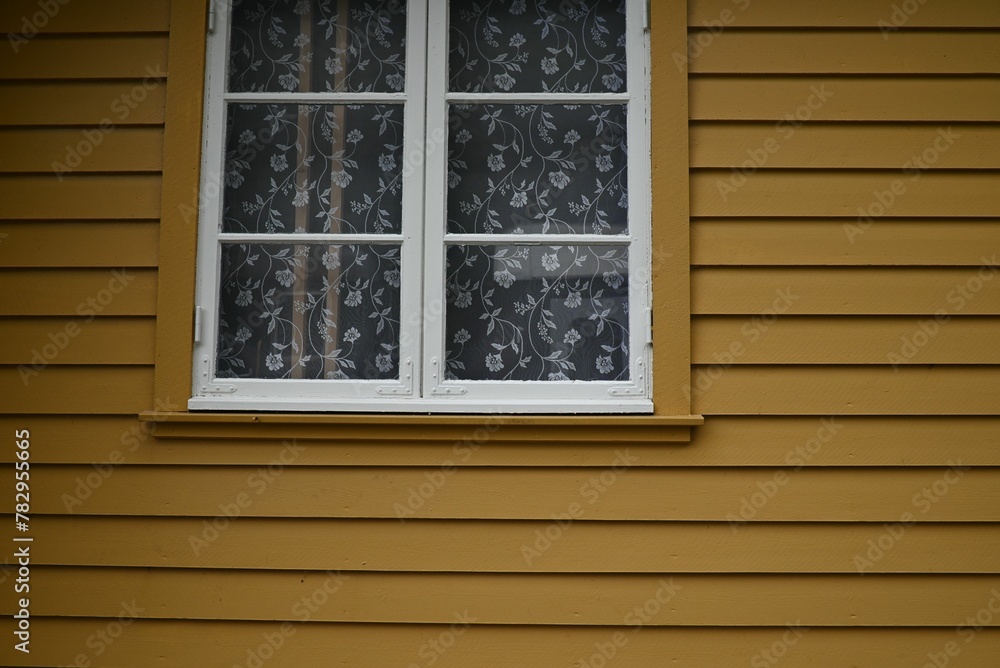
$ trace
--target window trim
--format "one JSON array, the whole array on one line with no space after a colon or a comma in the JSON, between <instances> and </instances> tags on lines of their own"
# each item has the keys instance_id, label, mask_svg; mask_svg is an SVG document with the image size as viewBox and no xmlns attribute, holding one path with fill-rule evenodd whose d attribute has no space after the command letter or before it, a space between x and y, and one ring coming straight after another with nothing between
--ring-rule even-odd
<instances>
[{"instance_id":1,"label":"window trim","mask_svg":"<svg viewBox=\"0 0 1000 668\"><path fill-rule=\"evenodd\" d=\"M683 389L690 378L690 282L688 196L687 69L675 63L672 54L686 50L687 12L685 0L665 0L651 4L651 107L652 199L652 268L654 337L653 377L653 416L663 418L666 425L673 419L700 422L700 416L690 416L690 399ZM172 6L169 51L170 72L167 93L161 211L156 359L153 406L177 406L191 396L194 311L195 254L200 182L202 119L208 4L176 3ZM332 424L351 418L350 414L329 413L318 416L300 416ZM172 416L194 416L185 412L152 410L144 413L144 419ZM619 416L623 427L643 416ZM582 415L577 418L583 425L601 417ZM448 416L423 416L426 423L444 420ZM215 414L212 421L224 421L229 414ZM547 419L525 416L526 421Z\"/></svg>"}]
</instances>

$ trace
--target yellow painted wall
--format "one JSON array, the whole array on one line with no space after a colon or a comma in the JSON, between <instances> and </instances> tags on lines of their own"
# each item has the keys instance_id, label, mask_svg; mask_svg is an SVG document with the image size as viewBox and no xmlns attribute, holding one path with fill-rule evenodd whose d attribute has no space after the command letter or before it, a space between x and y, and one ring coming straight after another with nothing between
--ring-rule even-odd
<instances>
[{"instance_id":1,"label":"yellow painted wall","mask_svg":"<svg viewBox=\"0 0 1000 668\"><path fill-rule=\"evenodd\" d=\"M1000 664L1000 277L995 270L1000 234L1000 6L992 0L914 0L896 15L889 0L691 0L690 113L693 411L706 417L687 443L612 440L539 442L530 428L500 428L477 450L463 442L475 429L456 426L432 439L413 431L295 428L258 433L240 426L216 428L234 438L181 437L169 424L137 421L140 410L182 410L184 398L153 406L159 222L170 38L170 5L106 0L70 0L30 40L0 44L0 432L0 513L12 510L14 430L30 428L32 444L32 654L15 653L5 630L0 664L40 666L599 666L601 647L619 666L921 666L936 659L958 667ZM0 5L0 35L22 30L38 3L9 0ZM7 568L0 586L3 614L14 611L14 571ZM883 214L859 226L858 207L868 210L897 190ZM52 170L73 151L89 153L59 179ZM575 513L581 517L563 527L552 518Z\"/></svg>"}]
</instances>

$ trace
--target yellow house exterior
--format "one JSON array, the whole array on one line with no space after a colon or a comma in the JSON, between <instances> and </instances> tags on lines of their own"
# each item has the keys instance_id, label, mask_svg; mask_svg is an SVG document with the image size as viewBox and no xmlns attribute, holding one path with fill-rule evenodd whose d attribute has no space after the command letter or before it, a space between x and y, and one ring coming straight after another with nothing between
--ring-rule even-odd
<instances>
[{"instance_id":1,"label":"yellow house exterior","mask_svg":"<svg viewBox=\"0 0 1000 668\"><path fill-rule=\"evenodd\" d=\"M110 667L511 666L992 667L1000 664L1000 98L1000 2L972 0L652 0L653 235L654 261L654 414L646 416L466 416L189 413L207 3L181 0L4 0L0 16L0 367L3 476L0 497L8 528L0 586L6 619L0 665Z\"/></svg>"}]
</instances>

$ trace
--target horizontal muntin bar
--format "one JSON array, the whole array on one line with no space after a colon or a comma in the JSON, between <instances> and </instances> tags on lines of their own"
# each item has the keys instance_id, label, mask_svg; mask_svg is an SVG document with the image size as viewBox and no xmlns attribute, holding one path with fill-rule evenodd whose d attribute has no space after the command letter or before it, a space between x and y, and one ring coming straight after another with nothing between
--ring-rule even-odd
<instances>
[{"instance_id":1,"label":"horizontal muntin bar","mask_svg":"<svg viewBox=\"0 0 1000 668\"><path fill-rule=\"evenodd\" d=\"M445 234L444 243L450 245L542 245L547 246L588 245L630 245L634 239L628 235L551 234Z\"/></svg>"},{"instance_id":2,"label":"horizontal muntin bar","mask_svg":"<svg viewBox=\"0 0 1000 668\"><path fill-rule=\"evenodd\" d=\"M306 244L327 243L335 245L352 244L375 244L398 245L403 243L405 239L404 235L392 234L286 234L240 233L220 233L217 240L221 243L271 244Z\"/></svg>"},{"instance_id":3,"label":"horizontal muntin bar","mask_svg":"<svg viewBox=\"0 0 1000 668\"><path fill-rule=\"evenodd\" d=\"M284 93L269 92L265 93L226 93L223 100L228 103L261 104L339 104L343 105L362 104L404 104L407 100L407 95L403 93L331 93L321 92L299 93Z\"/></svg>"}]
</instances>

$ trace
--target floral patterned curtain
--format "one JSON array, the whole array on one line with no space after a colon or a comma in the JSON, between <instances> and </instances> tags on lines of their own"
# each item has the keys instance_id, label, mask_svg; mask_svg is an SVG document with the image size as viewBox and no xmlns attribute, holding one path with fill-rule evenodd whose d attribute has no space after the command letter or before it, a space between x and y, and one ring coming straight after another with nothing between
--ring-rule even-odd
<instances>
[{"instance_id":1,"label":"floral patterned curtain","mask_svg":"<svg viewBox=\"0 0 1000 668\"><path fill-rule=\"evenodd\" d=\"M449 105L447 220L426 221L466 240L446 243L445 354L449 380L587 381L629 379L629 226L627 105L592 96L626 91L625 0L452 0L449 6L449 88L456 93L500 93L490 103ZM403 107L399 103L305 104L273 100L295 92L392 93L405 89L406 3L401 0L246 0L233 4L228 90L233 93L268 94L271 100L228 102L222 233L260 236L222 245L217 372L225 378L388 379L399 377L401 251L398 241L356 243L294 243L267 240L267 234L396 235L402 233ZM575 94L575 104L504 102L503 94ZM490 241L496 235L544 235L546 242Z\"/></svg>"},{"instance_id":2,"label":"floral patterned curtain","mask_svg":"<svg viewBox=\"0 0 1000 668\"><path fill-rule=\"evenodd\" d=\"M623 104L528 104L502 101L505 93L620 93L626 90L625 1L487 1L450 3L449 85L452 92L499 94L499 101L479 105L453 104L449 108L448 233L480 236L480 243L448 245L447 258L446 358L448 378L458 380L581 381L629 379L629 245L583 244L559 239L565 235L597 235L628 240L627 106ZM491 244L489 236L533 234L551 238L543 244Z\"/></svg>"},{"instance_id":3,"label":"floral patterned curtain","mask_svg":"<svg viewBox=\"0 0 1000 668\"><path fill-rule=\"evenodd\" d=\"M295 244L268 242L265 235L258 242L222 244L217 373L226 378L387 379L399 376L400 252L398 242L382 244ZM400 234L402 214L403 105L351 104L229 103L227 108L226 151L222 233L263 234ZM362 92L396 93L405 87L406 5L401 0L246 0L234 3L231 20L228 90L235 93Z\"/></svg>"}]
</instances>

